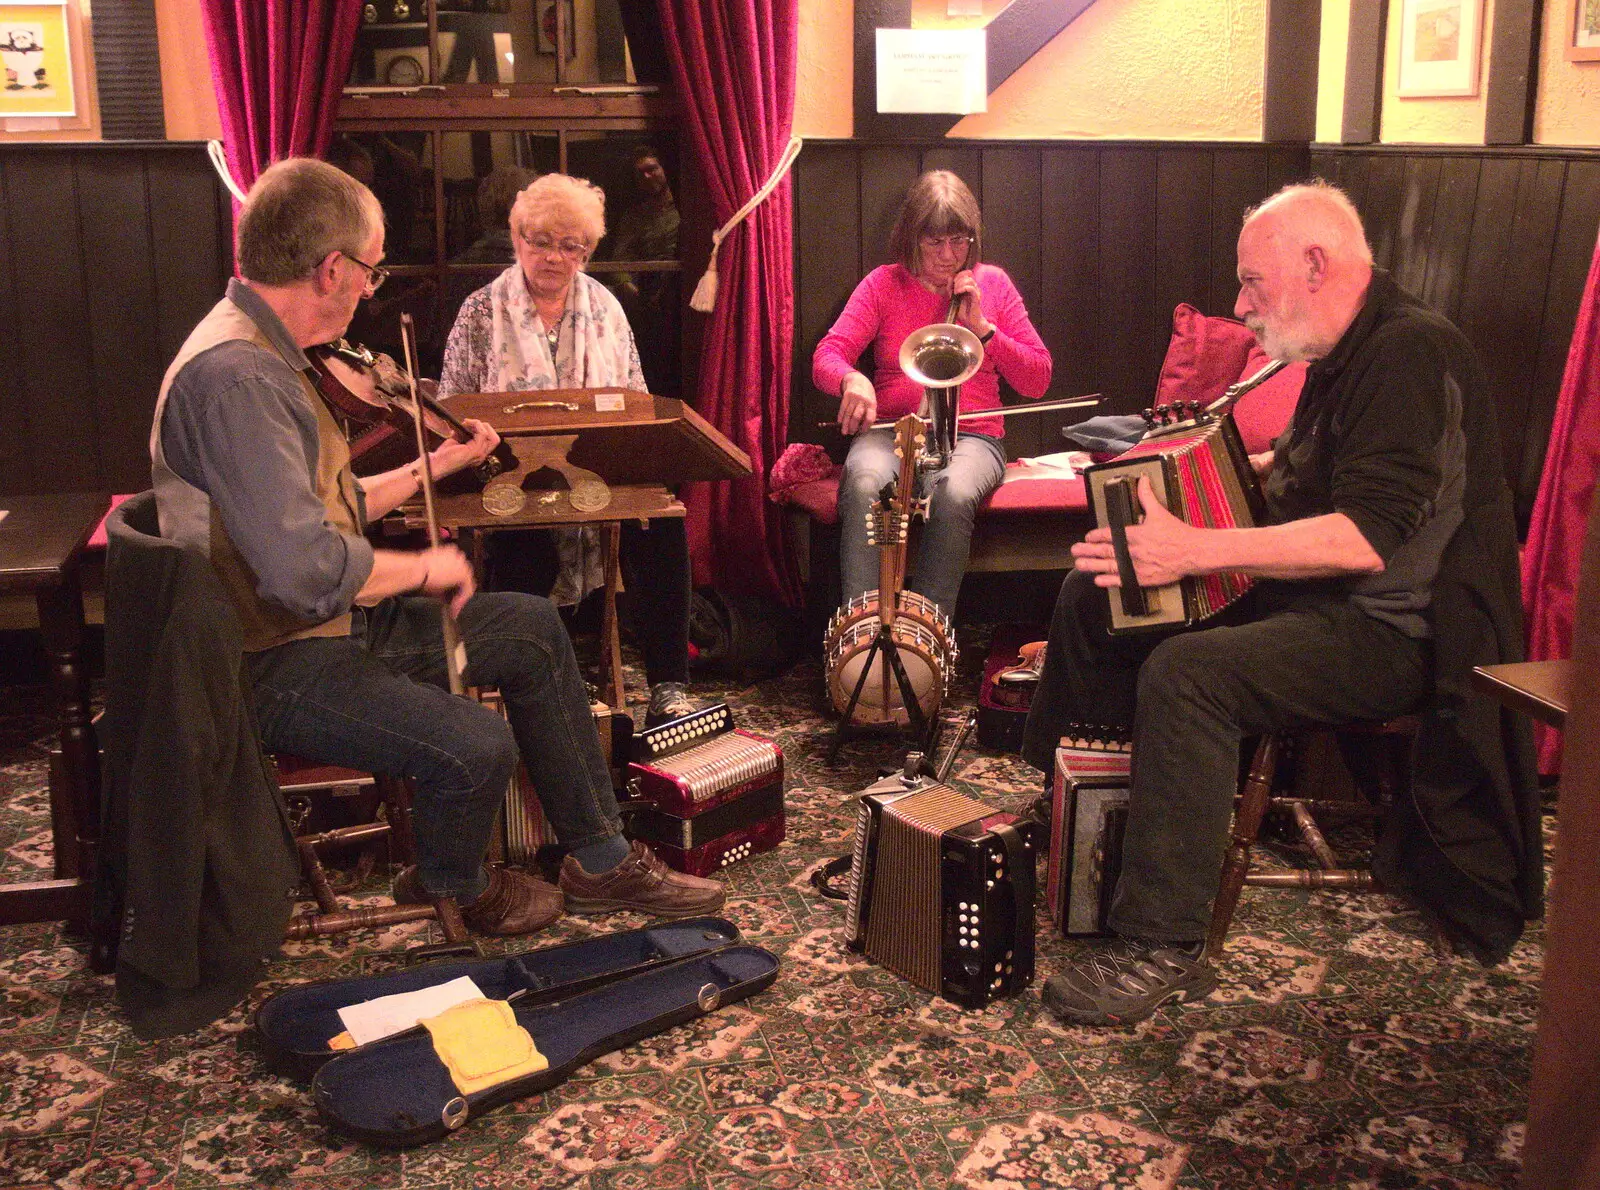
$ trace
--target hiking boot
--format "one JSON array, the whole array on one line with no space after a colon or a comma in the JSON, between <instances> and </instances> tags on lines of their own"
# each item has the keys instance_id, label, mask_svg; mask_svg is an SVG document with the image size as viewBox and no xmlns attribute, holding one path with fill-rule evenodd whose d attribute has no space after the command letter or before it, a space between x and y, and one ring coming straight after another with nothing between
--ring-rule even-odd
<instances>
[{"instance_id":1,"label":"hiking boot","mask_svg":"<svg viewBox=\"0 0 1600 1190\"><path fill-rule=\"evenodd\" d=\"M492 866L486 869L489 883L483 892L470 901L461 901L458 906L465 924L476 933L494 936L522 935L542 929L562 915L563 895L551 885L519 870ZM433 904L438 900L420 885L415 866L404 868L394 882L393 895L397 904Z\"/></svg>"},{"instance_id":2,"label":"hiking boot","mask_svg":"<svg viewBox=\"0 0 1600 1190\"><path fill-rule=\"evenodd\" d=\"M1164 943L1135 939L1121 939L1108 949L1091 954L1045 982L1042 995L1044 1003L1056 1016L1071 1025L1128 1025L1146 1019L1168 1000L1191 1001L1202 999L1218 985L1215 971L1204 961L1201 943Z\"/></svg>"},{"instance_id":3,"label":"hiking boot","mask_svg":"<svg viewBox=\"0 0 1600 1190\"><path fill-rule=\"evenodd\" d=\"M628 857L611 870L595 875L585 870L575 857L569 855L563 862L559 882L569 912L584 915L628 909L669 918L713 914L724 904L725 892L722 883L673 871L642 842L634 840Z\"/></svg>"},{"instance_id":4,"label":"hiking boot","mask_svg":"<svg viewBox=\"0 0 1600 1190\"><path fill-rule=\"evenodd\" d=\"M644 725L649 728L695 713L700 708L688 695L685 684L678 682L661 682L651 686L649 702Z\"/></svg>"}]
</instances>

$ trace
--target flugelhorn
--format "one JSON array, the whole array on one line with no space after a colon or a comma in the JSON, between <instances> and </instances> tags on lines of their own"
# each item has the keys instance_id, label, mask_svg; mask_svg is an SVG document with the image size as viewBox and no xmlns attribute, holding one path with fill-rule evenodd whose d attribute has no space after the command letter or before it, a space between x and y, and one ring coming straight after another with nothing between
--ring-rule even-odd
<instances>
[{"instance_id":1,"label":"flugelhorn","mask_svg":"<svg viewBox=\"0 0 1600 1190\"><path fill-rule=\"evenodd\" d=\"M904 339L899 354L899 365L907 376L925 389L924 408L919 412L930 422L929 447L924 456L928 470L947 466L955 450L960 387L978 371L984 359L984 348L976 335L969 329L952 321L924 326Z\"/></svg>"}]
</instances>

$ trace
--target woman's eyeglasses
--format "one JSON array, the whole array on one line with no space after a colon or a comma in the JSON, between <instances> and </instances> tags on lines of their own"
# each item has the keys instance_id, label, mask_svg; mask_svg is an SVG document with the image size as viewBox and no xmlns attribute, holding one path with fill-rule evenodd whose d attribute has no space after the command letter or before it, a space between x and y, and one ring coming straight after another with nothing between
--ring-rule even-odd
<instances>
[{"instance_id":1,"label":"woman's eyeglasses","mask_svg":"<svg viewBox=\"0 0 1600 1190\"><path fill-rule=\"evenodd\" d=\"M919 243L922 249L929 251L938 251L948 247L963 250L969 248L974 241L974 237L966 234L953 234L951 235L925 235L919 237Z\"/></svg>"},{"instance_id":2,"label":"woman's eyeglasses","mask_svg":"<svg viewBox=\"0 0 1600 1190\"><path fill-rule=\"evenodd\" d=\"M545 255L555 250L564 258L570 261L582 260L587 254L589 248L583 242L572 239L558 239L547 234L540 233L532 236L520 235L522 242L535 253Z\"/></svg>"}]
</instances>

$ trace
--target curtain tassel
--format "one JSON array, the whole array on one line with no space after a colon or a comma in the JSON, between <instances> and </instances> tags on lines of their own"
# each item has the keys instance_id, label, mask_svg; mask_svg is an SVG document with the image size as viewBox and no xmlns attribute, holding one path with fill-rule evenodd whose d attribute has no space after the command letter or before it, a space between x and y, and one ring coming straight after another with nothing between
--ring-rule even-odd
<instances>
[{"instance_id":1,"label":"curtain tassel","mask_svg":"<svg viewBox=\"0 0 1600 1190\"><path fill-rule=\"evenodd\" d=\"M235 199L241 203L245 202L246 194L233 177L229 168L223 143L220 139L213 139L207 142L207 152L214 169Z\"/></svg>"},{"instance_id":2,"label":"curtain tassel","mask_svg":"<svg viewBox=\"0 0 1600 1190\"><path fill-rule=\"evenodd\" d=\"M794 162L803 143L802 137L793 136L766 182L725 224L713 233L711 253L706 270L700 279L690 300L691 309L701 313L710 313L714 307L718 290L717 255L721 244L728 234L765 200L782 180Z\"/></svg>"}]
</instances>

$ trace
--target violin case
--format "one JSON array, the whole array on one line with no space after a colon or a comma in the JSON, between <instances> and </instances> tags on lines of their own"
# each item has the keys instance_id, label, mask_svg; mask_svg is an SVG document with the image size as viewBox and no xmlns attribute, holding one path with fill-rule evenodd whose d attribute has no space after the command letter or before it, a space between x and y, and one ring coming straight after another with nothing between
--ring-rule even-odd
<instances>
[{"instance_id":1,"label":"violin case","mask_svg":"<svg viewBox=\"0 0 1600 1190\"><path fill-rule=\"evenodd\" d=\"M379 997L415 991L469 976L488 999L504 1000L517 993L519 1006L532 1007L688 957L716 951L739 941L739 931L730 921L712 916L667 922L495 958L433 962L392 972L313 983L290 988L267 999L257 1012L255 1022L269 1067L278 1074L306 1081L338 1054L327 1043L345 1029L338 1010Z\"/></svg>"},{"instance_id":2,"label":"violin case","mask_svg":"<svg viewBox=\"0 0 1600 1190\"><path fill-rule=\"evenodd\" d=\"M757 946L730 944L658 964L563 997L530 1004L526 996L510 1003L516 1024L529 1033L547 1068L464 1095L435 1051L432 1036L421 1026L344 1052L320 1066L310 1089L318 1112L331 1127L362 1142L401 1149L439 1139L499 1105L547 1090L601 1055L702 1016L761 991L775 981L778 957Z\"/></svg>"},{"instance_id":3,"label":"violin case","mask_svg":"<svg viewBox=\"0 0 1600 1190\"><path fill-rule=\"evenodd\" d=\"M1019 752L1029 709L1036 684L1015 685L997 682L997 674L1017 664L1019 652L1023 645L1047 639L1047 629L1040 625L1004 624L996 628L980 685L978 703L977 738L982 747L1003 751Z\"/></svg>"}]
</instances>

